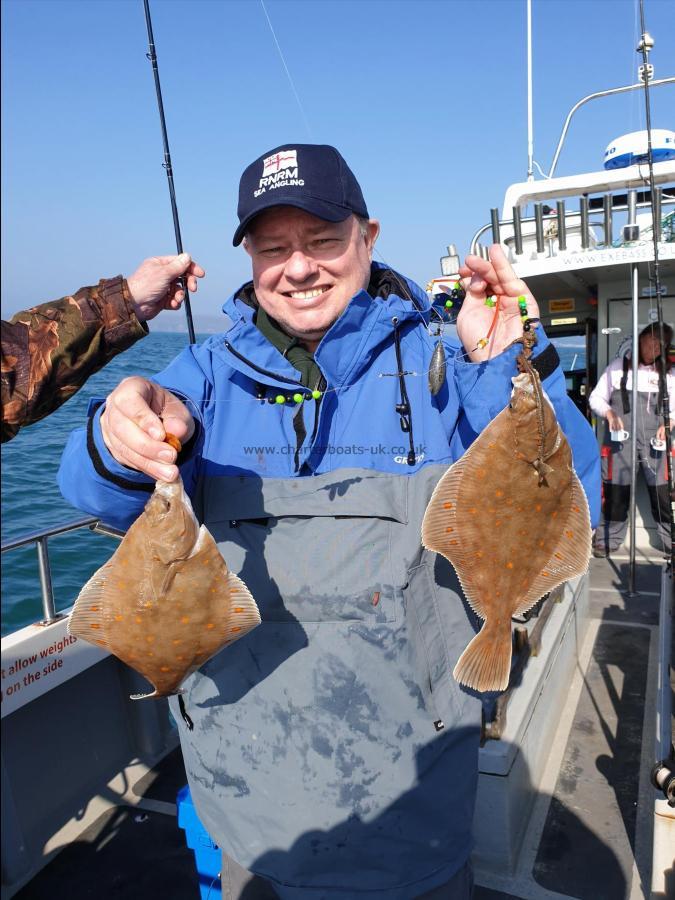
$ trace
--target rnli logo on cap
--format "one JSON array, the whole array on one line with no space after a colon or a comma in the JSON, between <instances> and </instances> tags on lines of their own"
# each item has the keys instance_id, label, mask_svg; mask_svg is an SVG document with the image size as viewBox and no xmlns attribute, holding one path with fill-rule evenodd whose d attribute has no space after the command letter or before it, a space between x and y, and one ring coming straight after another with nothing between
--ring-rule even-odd
<instances>
[{"instance_id":1,"label":"rnli logo on cap","mask_svg":"<svg viewBox=\"0 0 675 900\"><path fill-rule=\"evenodd\" d=\"M298 177L297 149L279 151L269 157L263 159L263 171L259 183L258 189L254 191L254 197L259 197L267 191L282 187L296 186L303 187L305 182Z\"/></svg>"}]
</instances>

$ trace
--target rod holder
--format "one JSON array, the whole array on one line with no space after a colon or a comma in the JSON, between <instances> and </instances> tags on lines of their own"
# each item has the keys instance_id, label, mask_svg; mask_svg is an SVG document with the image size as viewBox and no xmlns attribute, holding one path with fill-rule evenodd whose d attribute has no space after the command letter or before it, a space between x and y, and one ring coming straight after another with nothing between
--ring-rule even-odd
<instances>
[{"instance_id":1,"label":"rod holder","mask_svg":"<svg viewBox=\"0 0 675 900\"><path fill-rule=\"evenodd\" d=\"M544 240L543 217L543 203L534 203L535 223L536 243L537 253L544 253Z\"/></svg>"},{"instance_id":2,"label":"rod holder","mask_svg":"<svg viewBox=\"0 0 675 900\"><path fill-rule=\"evenodd\" d=\"M654 192L653 217L654 215L653 226L654 238L658 243L661 239L661 227L662 205L662 188L655 188Z\"/></svg>"},{"instance_id":3,"label":"rod holder","mask_svg":"<svg viewBox=\"0 0 675 900\"><path fill-rule=\"evenodd\" d=\"M558 200L556 204L557 214L558 238L559 250L564 252L567 248L566 231L566 215L565 204L563 200Z\"/></svg>"},{"instance_id":4,"label":"rod holder","mask_svg":"<svg viewBox=\"0 0 675 900\"><path fill-rule=\"evenodd\" d=\"M491 213L491 224L493 240L494 243L500 243L500 231L499 210L496 208L491 208L490 215Z\"/></svg>"},{"instance_id":5,"label":"rod holder","mask_svg":"<svg viewBox=\"0 0 675 900\"><path fill-rule=\"evenodd\" d=\"M611 247L613 238L613 221L612 198L611 194L605 194L603 197L603 206L604 242L606 247Z\"/></svg>"},{"instance_id":6,"label":"rod holder","mask_svg":"<svg viewBox=\"0 0 675 900\"><path fill-rule=\"evenodd\" d=\"M522 255L523 251L522 228L520 208L517 206L513 206L513 218L514 238L516 255Z\"/></svg>"},{"instance_id":7,"label":"rod holder","mask_svg":"<svg viewBox=\"0 0 675 900\"><path fill-rule=\"evenodd\" d=\"M49 624L57 619L55 611L51 574L48 550L48 539L42 536L36 543L38 559L39 575L41 588L44 619L44 624Z\"/></svg>"},{"instance_id":8,"label":"rod holder","mask_svg":"<svg viewBox=\"0 0 675 900\"><path fill-rule=\"evenodd\" d=\"M636 222L637 194L636 190L630 190L627 195L627 199L628 219L626 224L623 229L623 238L625 243L636 242L639 238L639 227Z\"/></svg>"},{"instance_id":9,"label":"rod holder","mask_svg":"<svg viewBox=\"0 0 675 900\"><path fill-rule=\"evenodd\" d=\"M585 196L580 198L580 214L581 236L581 243L582 249L588 249L590 244L589 225L589 206L588 197Z\"/></svg>"}]
</instances>

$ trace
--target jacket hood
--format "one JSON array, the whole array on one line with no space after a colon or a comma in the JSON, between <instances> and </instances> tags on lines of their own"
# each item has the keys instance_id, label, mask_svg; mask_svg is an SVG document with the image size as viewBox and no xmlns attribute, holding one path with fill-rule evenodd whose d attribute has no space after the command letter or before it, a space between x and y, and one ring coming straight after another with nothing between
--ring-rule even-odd
<instances>
[{"instance_id":1,"label":"jacket hood","mask_svg":"<svg viewBox=\"0 0 675 900\"><path fill-rule=\"evenodd\" d=\"M431 314L429 299L419 286L390 268L373 262L368 289L360 291L351 299L342 313L325 334L315 353L315 360L327 381L334 386L342 384L366 366L384 341L391 342L395 321L398 325L427 324ZM223 310L233 323L229 329L208 342L216 354L226 353L229 363L251 378L281 387L299 384L299 373L256 327L254 319L258 306L252 282L246 282L223 305Z\"/></svg>"}]
</instances>

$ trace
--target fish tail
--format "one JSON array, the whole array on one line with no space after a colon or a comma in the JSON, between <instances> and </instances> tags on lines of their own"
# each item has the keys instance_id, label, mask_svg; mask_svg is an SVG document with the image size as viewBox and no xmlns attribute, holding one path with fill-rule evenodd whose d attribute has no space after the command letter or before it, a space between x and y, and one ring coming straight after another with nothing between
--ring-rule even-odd
<instances>
[{"instance_id":1,"label":"fish tail","mask_svg":"<svg viewBox=\"0 0 675 900\"><path fill-rule=\"evenodd\" d=\"M512 647L510 618L506 618L494 623L488 620L483 625L479 633L473 638L460 657L453 671L454 678L461 684L480 692L491 691L502 691L507 688L510 674Z\"/></svg>"}]
</instances>

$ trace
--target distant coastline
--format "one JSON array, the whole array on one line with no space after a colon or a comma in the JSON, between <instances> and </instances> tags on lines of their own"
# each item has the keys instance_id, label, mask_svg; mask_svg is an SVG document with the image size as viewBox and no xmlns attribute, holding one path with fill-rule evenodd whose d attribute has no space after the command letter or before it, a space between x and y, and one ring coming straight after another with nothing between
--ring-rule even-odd
<instances>
[{"instance_id":1,"label":"distant coastline","mask_svg":"<svg viewBox=\"0 0 675 900\"><path fill-rule=\"evenodd\" d=\"M187 333L187 326L185 316L181 313L168 313L162 313L155 322L149 322L149 328L152 333ZM230 326L230 318L224 314L219 315L204 315L192 316L196 333L201 334L212 334L224 331Z\"/></svg>"}]
</instances>

